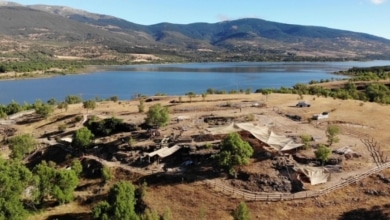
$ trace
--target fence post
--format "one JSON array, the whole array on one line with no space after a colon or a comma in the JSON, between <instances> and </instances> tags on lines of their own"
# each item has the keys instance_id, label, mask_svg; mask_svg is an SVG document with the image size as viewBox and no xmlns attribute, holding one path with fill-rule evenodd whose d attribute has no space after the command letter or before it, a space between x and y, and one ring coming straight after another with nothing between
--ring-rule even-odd
<instances>
[{"instance_id":1,"label":"fence post","mask_svg":"<svg viewBox=\"0 0 390 220\"><path fill-rule=\"evenodd\" d=\"M282 200L282 194L280 194L280 200Z\"/></svg>"},{"instance_id":2,"label":"fence post","mask_svg":"<svg viewBox=\"0 0 390 220\"><path fill-rule=\"evenodd\" d=\"M269 195L267 193L267 201L269 201Z\"/></svg>"}]
</instances>

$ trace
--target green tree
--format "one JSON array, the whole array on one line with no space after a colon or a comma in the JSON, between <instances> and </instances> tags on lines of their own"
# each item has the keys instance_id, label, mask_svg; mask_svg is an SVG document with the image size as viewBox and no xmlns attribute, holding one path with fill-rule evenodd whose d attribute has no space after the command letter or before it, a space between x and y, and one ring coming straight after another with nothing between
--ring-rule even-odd
<instances>
[{"instance_id":1,"label":"green tree","mask_svg":"<svg viewBox=\"0 0 390 220\"><path fill-rule=\"evenodd\" d=\"M5 160L0 157L0 219L22 220L27 218L28 213L23 203L23 199L25 201L30 200L31 193L25 192L27 188L35 184L33 176L30 170L24 165L19 161L9 160Z\"/></svg>"},{"instance_id":2,"label":"green tree","mask_svg":"<svg viewBox=\"0 0 390 220\"><path fill-rule=\"evenodd\" d=\"M189 98L190 102L192 102L192 99L197 96L196 95L194 92L189 92L184 95L187 95Z\"/></svg>"},{"instance_id":3,"label":"green tree","mask_svg":"<svg viewBox=\"0 0 390 220\"><path fill-rule=\"evenodd\" d=\"M56 173L55 171L54 164L50 163L45 162L47 161L43 161L35 167L33 171L34 173L38 178L37 190L38 194L36 199L38 204L43 204L44 201L47 196L51 195L51 194Z\"/></svg>"},{"instance_id":4,"label":"green tree","mask_svg":"<svg viewBox=\"0 0 390 220\"><path fill-rule=\"evenodd\" d=\"M87 114L89 109L90 109L92 110L96 108L96 101L94 100L88 100L83 102L83 106L86 110L87 108Z\"/></svg>"},{"instance_id":5,"label":"green tree","mask_svg":"<svg viewBox=\"0 0 390 220\"><path fill-rule=\"evenodd\" d=\"M75 132L73 135L72 144L73 147L79 148L83 150L91 146L94 136L90 130L88 128L84 127Z\"/></svg>"},{"instance_id":6,"label":"green tree","mask_svg":"<svg viewBox=\"0 0 390 220\"><path fill-rule=\"evenodd\" d=\"M104 182L107 182L111 180L112 176L110 168L106 166L104 166L101 170L101 177Z\"/></svg>"},{"instance_id":7,"label":"green tree","mask_svg":"<svg viewBox=\"0 0 390 220\"><path fill-rule=\"evenodd\" d=\"M381 83L372 83L368 85L365 91L366 96L367 96L369 101L371 102L375 102L387 104L390 103L390 89L385 85Z\"/></svg>"},{"instance_id":8,"label":"green tree","mask_svg":"<svg viewBox=\"0 0 390 220\"><path fill-rule=\"evenodd\" d=\"M214 94L215 92L216 91L212 88L208 88L206 91L207 94Z\"/></svg>"},{"instance_id":9,"label":"green tree","mask_svg":"<svg viewBox=\"0 0 390 220\"><path fill-rule=\"evenodd\" d=\"M141 220L160 220L160 217L156 210L146 209L145 211L140 217Z\"/></svg>"},{"instance_id":10,"label":"green tree","mask_svg":"<svg viewBox=\"0 0 390 220\"><path fill-rule=\"evenodd\" d=\"M6 112L2 109L0 109L0 119L3 119L7 117L7 116Z\"/></svg>"},{"instance_id":11,"label":"green tree","mask_svg":"<svg viewBox=\"0 0 390 220\"><path fill-rule=\"evenodd\" d=\"M169 115L169 111L167 107L165 107L160 104L156 104L152 106L148 109L147 115L145 123L151 126L155 126L159 127L166 126L168 123L170 119Z\"/></svg>"},{"instance_id":12,"label":"green tree","mask_svg":"<svg viewBox=\"0 0 390 220\"><path fill-rule=\"evenodd\" d=\"M271 89L262 89L261 92L263 96L264 94L265 98L265 102L269 101L268 100L269 95L273 92L272 91Z\"/></svg>"},{"instance_id":13,"label":"green tree","mask_svg":"<svg viewBox=\"0 0 390 220\"><path fill-rule=\"evenodd\" d=\"M228 168L231 175L235 174L234 166L241 165L245 165L249 163L249 159L253 154L254 150L253 149L249 144L248 142L242 140L239 134L237 133L231 133L222 141L221 146L221 148L219 156L219 163L220 165Z\"/></svg>"},{"instance_id":14,"label":"green tree","mask_svg":"<svg viewBox=\"0 0 390 220\"><path fill-rule=\"evenodd\" d=\"M169 207L167 207L163 214L162 219L163 220L171 220L172 219L172 215L171 211Z\"/></svg>"},{"instance_id":15,"label":"green tree","mask_svg":"<svg viewBox=\"0 0 390 220\"><path fill-rule=\"evenodd\" d=\"M135 210L136 199L135 198L135 188L131 183L122 181L117 183L110 189L108 201L113 207L113 212L115 219L119 219L138 220L139 218L136 213Z\"/></svg>"},{"instance_id":16,"label":"green tree","mask_svg":"<svg viewBox=\"0 0 390 220\"><path fill-rule=\"evenodd\" d=\"M54 110L52 105L42 103L42 101L41 100L37 100L34 104L34 108L37 114L44 118L47 118Z\"/></svg>"},{"instance_id":17,"label":"green tree","mask_svg":"<svg viewBox=\"0 0 390 220\"><path fill-rule=\"evenodd\" d=\"M23 110L22 106L18 103L14 101L11 102L11 103L7 105L6 109L6 113L7 115L11 115L19 112Z\"/></svg>"},{"instance_id":18,"label":"green tree","mask_svg":"<svg viewBox=\"0 0 390 220\"><path fill-rule=\"evenodd\" d=\"M327 141L329 146L330 146L334 143L338 143L339 141L339 139L337 135L340 133L340 130L338 126L334 125L330 125L327 127L326 134L326 135L328 139Z\"/></svg>"},{"instance_id":19,"label":"green tree","mask_svg":"<svg viewBox=\"0 0 390 220\"><path fill-rule=\"evenodd\" d=\"M48 104L53 106L57 104L57 100L53 98L52 98L48 100L47 103Z\"/></svg>"},{"instance_id":20,"label":"green tree","mask_svg":"<svg viewBox=\"0 0 390 220\"><path fill-rule=\"evenodd\" d=\"M63 204L63 203L67 203L73 200L73 193L79 182L79 180L76 173L72 170L58 170L57 172L56 170L55 182L52 193L51 193L54 198L60 203Z\"/></svg>"},{"instance_id":21,"label":"green tree","mask_svg":"<svg viewBox=\"0 0 390 220\"><path fill-rule=\"evenodd\" d=\"M38 184L37 191L38 193L37 198L37 202L42 205L45 199L49 197L56 199L60 203L65 203L69 202L73 200L73 193L78 184L79 180L75 171L73 170L57 170L55 163L43 161L35 167L33 171L38 178Z\"/></svg>"},{"instance_id":22,"label":"green tree","mask_svg":"<svg viewBox=\"0 0 390 220\"><path fill-rule=\"evenodd\" d=\"M249 211L245 202L240 202L240 203L234 211L233 214L233 219L236 220L250 220Z\"/></svg>"},{"instance_id":23,"label":"green tree","mask_svg":"<svg viewBox=\"0 0 390 220\"><path fill-rule=\"evenodd\" d=\"M67 102L62 102L60 103L59 103L57 107L59 108L57 109L64 109L66 112L68 110L68 106L69 107Z\"/></svg>"},{"instance_id":24,"label":"green tree","mask_svg":"<svg viewBox=\"0 0 390 220\"><path fill-rule=\"evenodd\" d=\"M117 102L119 100L118 96L111 96L109 99L110 101Z\"/></svg>"},{"instance_id":25,"label":"green tree","mask_svg":"<svg viewBox=\"0 0 390 220\"><path fill-rule=\"evenodd\" d=\"M140 218L136 213L135 210L136 201L135 196L135 187L129 182L122 181L117 183L110 189L107 201L105 202L100 202L93 210L93 214L94 218L99 219L107 219L108 216L112 219L137 220Z\"/></svg>"},{"instance_id":26,"label":"green tree","mask_svg":"<svg viewBox=\"0 0 390 220\"><path fill-rule=\"evenodd\" d=\"M346 90L348 94L348 98L350 98L357 99L359 96L357 88L355 84L356 83L351 82L347 82L344 86L344 90Z\"/></svg>"},{"instance_id":27,"label":"green tree","mask_svg":"<svg viewBox=\"0 0 390 220\"><path fill-rule=\"evenodd\" d=\"M11 152L10 157L16 159L21 159L26 155L31 152L36 148L36 142L34 138L31 135L27 134L22 134L24 135L19 135L11 138L8 140L9 146L9 147L11 150Z\"/></svg>"},{"instance_id":28,"label":"green tree","mask_svg":"<svg viewBox=\"0 0 390 220\"><path fill-rule=\"evenodd\" d=\"M206 97L207 97L207 93L202 93L201 96L203 101L205 101Z\"/></svg>"},{"instance_id":29,"label":"green tree","mask_svg":"<svg viewBox=\"0 0 390 220\"><path fill-rule=\"evenodd\" d=\"M77 159L73 159L72 162L71 167L73 171L74 171L77 176L80 176L83 170L82 164L81 164L80 160L76 158Z\"/></svg>"},{"instance_id":30,"label":"green tree","mask_svg":"<svg viewBox=\"0 0 390 220\"><path fill-rule=\"evenodd\" d=\"M300 137L302 142L304 145L304 149L306 149L306 150L310 148L310 142L312 139L312 137L311 136L306 134L302 134Z\"/></svg>"},{"instance_id":31,"label":"green tree","mask_svg":"<svg viewBox=\"0 0 390 220\"><path fill-rule=\"evenodd\" d=\"M110 219L109 214L111 208L110 204L106 201L101 201L93 208L92 213L94 219L108 220Z\"/></svg>"},{"instance_id":32,"label":"green tree","mask_svg":"<svg viewBox=\"0 0 390 220\"><path fill-rule=\"evenodd\" d=\"M139 100L138 111L139 113L143 113L145 110L145 102L144 98L140 98Z\"/></svg>"},{"instance_id":33,"label":"green tree","mask_svg":"<svg viewBox=\"0 0 390 220\"><path fill-rule=\"evenodd\" d=\"M82 98L79 96L73 95L69 95L65 97L65 102L68 104L75 104L80 103L82 102Z\"/></svg>"},{"instance_id":34,"label":"green tree","mask_svg":"<svg viewBox=\"0 0 390 220\"><path fill-rule=\"evenodd\" d=\"M7 70L5 66L4 65L0 65L0 73L5 73Z\"/></svg>"},{"instance_id":35,"label":"green tree","mask_svg":"<svg viewBox=\"0 0 390 220\"><path fill-rule=\"evenodd\" d=\"M327 160L328 162L329 157L331 154L331 149L327 147L326 146L321 144L315 152L315 154L316 158L320 160L323 166Z\"/></svg>"}]
</instances>

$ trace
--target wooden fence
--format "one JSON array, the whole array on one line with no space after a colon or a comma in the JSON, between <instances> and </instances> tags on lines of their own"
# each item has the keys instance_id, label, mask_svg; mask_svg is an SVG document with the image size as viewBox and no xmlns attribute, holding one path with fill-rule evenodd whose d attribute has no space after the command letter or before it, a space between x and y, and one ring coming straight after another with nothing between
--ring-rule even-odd
<instances>
[{"instance_id":1,"label":"wooden fence","mask_svg":"<svg viewBox=\"0 0 390 220\"><path fill-rule=\"evenodd\" d=\"M204 180L205 183L210 187L221 192L229 195L233 197L251 201L276 201L289 200L310 198L317 197L329 193L346 186L361 180L371 175L379 172L390 167L390 161L379 166L362 173L348 178L341 181L334 185L324 189L317 191L304 191L296 193L268 193L256 192L240 189L235 188L227 185L220 181L216 180Z\"/></svg>"}]
</instances>

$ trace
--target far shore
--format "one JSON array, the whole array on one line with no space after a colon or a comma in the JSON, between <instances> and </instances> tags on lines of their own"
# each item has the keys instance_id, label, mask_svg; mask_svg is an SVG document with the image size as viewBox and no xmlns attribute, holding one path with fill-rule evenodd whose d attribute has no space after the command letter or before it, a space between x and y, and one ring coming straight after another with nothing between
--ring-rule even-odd
<instances>
[{"instance_id":1,"label":"far shore","mask_svg":"<svg viewBox=\"0 0 390 220\"><path fill-rule=\"evenodd\" d=\"M101 71L108 70L107 65L87 65L82 68L78 69L74 72L69 73L61 72L60 68L56 70L59 72L53 73L46 73L42 71L28 72L19 72L17 73L13 72L9 72L0 74L0 81L16 80L35 79L46 78L60 76L66 75L81 74L89 74ZM113 66L109 66L111 67L115 66L114 64ZM17 77L14 76L16 75Z\"/></svg>"}]
</instances>

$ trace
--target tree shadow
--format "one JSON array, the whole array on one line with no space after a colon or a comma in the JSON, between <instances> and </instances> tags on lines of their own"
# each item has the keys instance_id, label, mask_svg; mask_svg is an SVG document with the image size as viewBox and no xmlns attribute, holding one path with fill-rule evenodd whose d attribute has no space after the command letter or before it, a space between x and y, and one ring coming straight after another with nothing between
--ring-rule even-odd
<instances>
[{"instance_id":1,"label":"tree shadow","mask_svg":"<svg viewBox=\"0 0 390 220\"><path fill-rule=\"evenodd\" d=\"M91 213L67 213L65 214L61 214L49 216L46 220L92 220L93 218Z\"/></svg>"},{"instance_id":2,"label":"tree shadow","mask_svg":"<svg viewBox=\"0 0 390 220\"><path fill-rule=\"evenodd\" d=\"M52 145L36 153L30 158L29 159L26 164L27 167L32 168L43 161L43 160L48 161L52 161L56 163L57 164L61 164L67 162L69 159L67 155L71 155L71 153L65 150L59 145Z\"/></svg>"},{"instance_id":3,"label":"tree shadow","mask_svg":"<svg viewBox=\"0 0 390 220\"><path fill-rule=\"evenodd\" d=\"M57 123L58 122L70 119L76 116L78 114L69 114L71 115L66 115L54 118L56 119L54 120L49 122L38 127L36 128L39 129L40 129L46 126Z\"/></svg>"},{"instance_id":4,"label":"tree shadow","mask_svg":"<svg viewBox=\"0 0 390 220\"><path fill-rule=\"evenodd\" d=\"M370 209L363 208L357 209L352 210L344 213L340 216L339 220L374 220L372 219L379 220L389 220L390 218L390 204L386 205L381 206L383 207L378 206L374 206Z\"/></svg>"}]
</instances>

